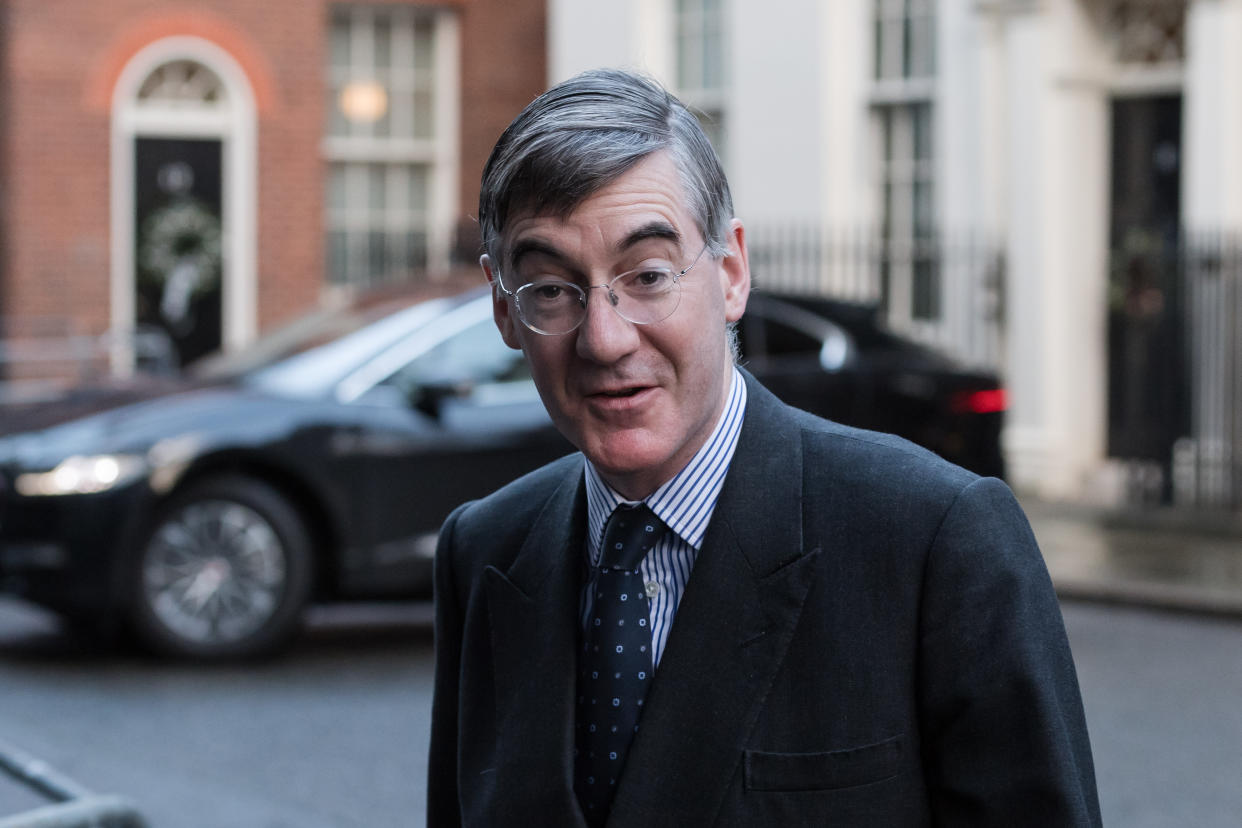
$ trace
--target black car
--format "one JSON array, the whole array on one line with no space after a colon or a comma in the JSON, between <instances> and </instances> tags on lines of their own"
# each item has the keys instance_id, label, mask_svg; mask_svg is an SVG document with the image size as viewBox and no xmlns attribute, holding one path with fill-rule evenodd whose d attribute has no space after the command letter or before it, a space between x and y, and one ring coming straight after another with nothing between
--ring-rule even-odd
<instances>
[{"instance_id":1,"label":"black car","mask_svg":"<svg viewBox=\"0 0 1242 828\"><path fill-rule=\"evenodd\" d=\"M0 590L42 604L83 625L122 619L158 651L204 658L236 656L276 649L296 629L303 607L311 601L428 597L436 530L451 508L573 449L551 426L520 353L506 348L495 329L487 292L424 301L390 313L352 310L317 314L186 380L81 388L54 401L0 410ZM979 405L1000 393L994 377L956 371L941 357L881 331L869 311L827 303L756 295L739 331L746 366L789 402L843 421L898 431L982 473L999 474L999 411Z\"/></svg>"},{"instance_id":2,"label":"black car","mask_svg":"<svg viewBox=\"0 0 1242 828\"><path fill-rule=\"evenodd\" d=\"M966 369L940 353L885 330L877 307L810 297L779 296L753 291L739 329L743 365L785 402L837 422L901 435L982 476L1005 477L1000 435L1008 397L995 371Z\"/></svg>"}]
</instances>

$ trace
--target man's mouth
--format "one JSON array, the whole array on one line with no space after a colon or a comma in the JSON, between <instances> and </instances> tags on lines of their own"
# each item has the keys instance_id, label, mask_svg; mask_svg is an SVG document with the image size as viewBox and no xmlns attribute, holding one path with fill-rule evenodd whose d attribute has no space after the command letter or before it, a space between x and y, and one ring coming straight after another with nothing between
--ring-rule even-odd
<instances>
[{"instance_id":1,"label":"man's mouth","mask_svg":"<svg viewBox=\"0 0 1242 828\"><path fill-rule=\"evenodd\" d=\"M606 390L597 393L601 396L612 397L616 398L629 397L633 396L643 390L640 386L614 390Z\"/></svg>"}]
</instances>

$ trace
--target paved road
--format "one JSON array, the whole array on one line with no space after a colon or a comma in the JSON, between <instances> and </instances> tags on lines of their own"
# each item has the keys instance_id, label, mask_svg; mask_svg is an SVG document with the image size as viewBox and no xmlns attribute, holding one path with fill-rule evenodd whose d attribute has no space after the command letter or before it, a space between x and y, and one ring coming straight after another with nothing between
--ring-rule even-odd
<instances>
[{"instance_id":1,"label":"paved road","mask_svg":"<svg viewBox=\"0 0 1242 828\"><path fill-rule=\"evenodd\" d=\"M432 655L425 607L388 611L349 610L321 617L291 654L269 664L207 669L163 664L132 655L84 650L59 636L44 617L0 599L0 736L46 759L90 787L139 799L156 828L419 828L422 819ZM1106 825L1133 828L1238 826L1242 799L1242 620L1179 615L1067 602L1064 614L1078 665L1094 747ZM9 783L0 782L0 815L9 815L39 803Z\"/></svg>"},{"instance_id":2,"label":"paved road","mask_svg":"<svg viewBox=\"0 0 1242 828\"><path fill-rule=\"evenodd\" d=\"M427 610L417 607L348 610L319 620L301 643L285 657L271 663L208 669L164 664L135 655L86 651L59 636L44 618L0 600L0 736L99 792L123 794L139 802L154 828L398 828L423 825L425 764L432 661ZM0 783L0 815L8 816L42 803L6 780Z\"/></svg>"},{"instance_id":3,"label":"paved road","mask_svg":"<svg viewBox=\"0 0 1242 828\"><path fill-rule=\"evenodd\" d=\"M1242 824L1242 619L1186 615L1067 602L1063 609L1079 675L1094 753L1105 825L1129 828L1234 828Z\"/></svg>"}]
</instances>

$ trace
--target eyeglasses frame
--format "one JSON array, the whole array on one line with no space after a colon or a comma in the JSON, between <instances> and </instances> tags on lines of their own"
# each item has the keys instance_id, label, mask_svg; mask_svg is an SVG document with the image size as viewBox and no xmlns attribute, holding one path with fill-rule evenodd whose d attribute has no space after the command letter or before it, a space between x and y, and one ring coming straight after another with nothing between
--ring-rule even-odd
<instances>
[{"instance_id":1,"label":"eyeglasses frame","mask_svg":"<svg viewBox=\"0 0 1242 828\"><path fill-rule=\"evenodd\" d=\"M495 272L495 283L504 294L513 298L519 320L527 329L544 336L562 336L573 332L579 328L586 319L586 310L589 299L589 291L598 288L607 288L610 306L617 315L626 321L636 325L644 325L655 324L668 318L675 312L680 303L671 310L667 316L648 322L637 322L626 317L617 309L619 300L612 288L616 281L645 268L635 268L616 275L607 282L597 284L579 285L570 281L558 280L577 289L582 293L583 313L582 318L569 330L556 333L551 333L537 329L525 319L517 295L521 290L537 283L528 282L511 291L504 286L499 268ZM710 246L710 242L706 242L692 262L683 269L673 275L673 286L680 290L681 280L701 259Z\"/></svg>"}]
</instances>

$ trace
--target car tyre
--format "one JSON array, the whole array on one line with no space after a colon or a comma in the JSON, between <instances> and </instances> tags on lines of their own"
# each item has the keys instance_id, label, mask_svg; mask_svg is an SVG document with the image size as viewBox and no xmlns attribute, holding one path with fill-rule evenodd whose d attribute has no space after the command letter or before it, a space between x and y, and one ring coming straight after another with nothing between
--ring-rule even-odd
<instances>
[{"instance_id":1,"label":"car tyre","mask_svg":"<svg viewBox=\"0 0 1242 828\"><path fill-rule=\"evenodd\" d=\"M232 659L269 654L286 643L298 627L312 588L314 563L309 535L303 520L288 499L265 482L243 476L227 475L200 481L174 497L159 510L137 554L131 577L131 615L135 632L148 647L162 654L208 660Z\"/></svg>"}]
</instances>

